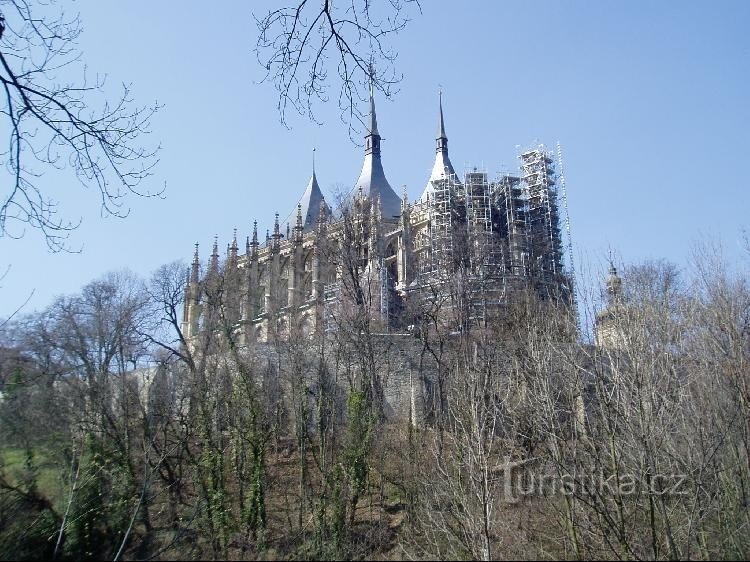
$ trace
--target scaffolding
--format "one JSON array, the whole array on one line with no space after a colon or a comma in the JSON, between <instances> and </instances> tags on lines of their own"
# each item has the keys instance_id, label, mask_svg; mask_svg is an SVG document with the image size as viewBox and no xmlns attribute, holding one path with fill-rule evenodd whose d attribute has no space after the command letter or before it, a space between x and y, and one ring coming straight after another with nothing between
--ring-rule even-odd
<instances>
[{"instance_id":1,"label":"scaffolding","mask_svg":"<svg viewBox=\"0 0 750 562\"><path fill-rule=\"evenodd\" d=\"M578 307L575 283L575 271L570 217L568 209L568 203L561 144L558 142L556 147L557 155L557 160L558 180L564 213L564 221L566 237L566 248L568 256L568 266L567 270L569 297L570 303L573 310L576 321L576 326L580 330L578 314Z\"/></svg>"},{"instance_id":2,"label":"scaffolding","mask_svg":"<svg viewBox=\"0 0 750 562\"><path fill-rule=\"evenodd\" d=\"M454 189L457 182L455 176L450 176L444 179L433 181L433 193L430 201L429 220L430 253L428 273L431 277L441 279L449 275L453 267L454 261Z\"/></svg>"},{"instance_id":3,"label":"scaffolding","mask_svg":"<svg viewBox=\"0 0 750 562\"><path fill-rule=\"evenodd\" d=\"M469 269L473 274L483 277L488 277L495 274L502 257L499 245L495 243L492 216L491 193L487 173L474 168L465 174L464 193L466 212L467 257Z\"/></svg>"},{"instance_id":4,"label":"scaffolding","mask_svg":"<svg viewBox=\"0 0 750 562\"><path fill-rule=\"evenodd\" d=\"M526 224L526 200L523 194L520 177L503 172L493 186L493 193L494 205L498 212L499 234L503 242L502 246L504 250L502 272L504 276L521 277L526 276L528 258Z\"/></svg>"},{"instance_id":5,"label":"scaffolding","mask_svg":"<svg viewBox=\"0 0 750 562\"><path fill-rule=\"evenodd\" d=\"M521 161L521 175L527 199L526 222L529 256L529 274L542 286L554 283L562 273L562 257L556 187L556 177L553 158L542 144L538 147L524 152L519 157Z\"/></svg>"},{"instance_id":6,"label":"scaffolding","mask_svg":"<svg viewBox=\"0 0 750 562\"><path fill-rule=\"evenodd\" d=\"M486 171L468 167L461 183L455 175L433 182L428 205L426 234L428 255L420 272L420 285L433 284L455 292L454 306L464 310L463 320L476 325L483 325L493 316L502 312L515 294L531 288L542 298L562 299L571 304L571 282L563 268L563 253L566 249L561 240L560 219L558 205L558 177L553 156L542 144L519 154L520 168L518 173L501 172L491 182ZM381 295L387 294L386 283L383 279ZM389 306L382 302L381 311Z\"/></svg>"}]
</instances>

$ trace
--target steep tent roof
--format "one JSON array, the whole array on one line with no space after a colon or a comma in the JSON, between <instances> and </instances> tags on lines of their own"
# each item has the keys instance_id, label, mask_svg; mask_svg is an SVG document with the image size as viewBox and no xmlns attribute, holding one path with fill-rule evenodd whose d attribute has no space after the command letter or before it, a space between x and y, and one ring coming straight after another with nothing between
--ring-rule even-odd
<instances>
[{"instance_id":1,"label":"steep tent roof","mask_svg":"<svg viewBox=\"0 0 750 562\"><path fill-rule=\"evenodd\" d=\"M435 160L431 174L426 186L420 199L423 203L429 197L431 197L434 190L434 186L433 182L457 175L456 174L448 155L448 140L445 131L442 103L442 94L441 92L439 106L439 122Z\"/></svg>"},{"instance_id":2,"label":"steep tent roof","mask_svg":"<svg viewBox=\"0 0 750 562\"><path fill-rule=\"evenodd\" d=\"M308 232L314 229L317 223L320 213L321 203L327 206L316 177L314 162L313 167L312 174L304 192L299 202L301 208L301 212L303 225L303 232ZM296 207L289 216L286 222L285 229L293 230L297 223L297 207Z\"/></svg>"},{"instance_id":3,"label":"steep tent roof","mask_svg":"<svg viewBox=\"0 0 750 562\"><path fill-rule=\"evenodd\" d=\"M307 232L313 229L317 223L319 217L321 205L324 201L324 198L318 184L314 169L313 172L300 202L303 221L303 232Z\"/></svg>"},{"instance_id":4,"label":"steep tent roof","mask_svg":"<svg viewBox=\"0 0 750 562\"><path fill-rule=\"evenodd\" d=\"M383 211L383 216L387 218L398 217L401 212L401 199L392 188L385 176L381 160L380 142L381 138L378 131L375 107L373 95L371 88L370 99L370 121L367 134L365 138L365 157L360 175L355 187L355 194L361 189L363 194L373 200L379 198Z\"/></svg>"}]
</instances>

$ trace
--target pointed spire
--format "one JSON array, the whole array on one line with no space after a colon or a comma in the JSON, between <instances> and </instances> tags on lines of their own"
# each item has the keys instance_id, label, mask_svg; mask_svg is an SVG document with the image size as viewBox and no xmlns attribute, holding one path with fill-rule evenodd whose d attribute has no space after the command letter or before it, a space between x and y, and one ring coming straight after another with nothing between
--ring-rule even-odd
<instances>
[{"instance_id":1,"label":"pointed spire","mask_svg":"<svg viewBox=\"0 0 750 562\"><path fill-rule=\"evenodd\" d=\"M609 298L609 303L612 304L618 303L621 299L622 295L622 280L619 276L613 261L611 253L610 252L609 261L609 275L607 281L607 291Z\"/></svg>"},{"instance_id":2,"label":"pointed spire","mask_svg":"<svg viewBox=\"0 0 750 562\"><path fill-rule=\"evenodd\" d=\"M279 218L279 214L275 212L275 219L274 223L273 232L271 236L271 246L274 251L278 251L280 247L280 242L282 235L280 229Z\"/></svg>"},{"instance_id":3,"label":"pointed spire","mask_svg":"<svg viewBox=\"0 0 750 562\"><path fill-rule=\"evenodd\" d=\"M360 193L374 201L375 196L380 196L385 216L390 219L400 215L401 205L400 199L391 187L385 176L381 160L381 138L378 130L374 97L374 70L370 64L370 117L368 129L365 138L365 157L360 175L355 187L355 198Z\"/></svg>"},{"instance_id":4,"label":"pointed spire","mask_svg":"<svg viewBox=\"0 0 750 562\"><path fill-rule=\"evenodd\" d=\"M233 237L232 242L228 249L229 261L231 267L236 267L238 262L238 255L237 232L236 227L233 231Z\"/></svg>"},{"instance_id":5,"label":"pointed spire","mask_svg":"<svg viewBox=\"0 0 750 562\"><path fill-rule=\"evenodd\" d=\"M448 140L445 129L444 117L442 103L442 88L439 91L439 122L436 143L436 155L431 175L420 199L420 202L428 202L434 190L434 182L456 178L456 174L448 155Z\"/></svg>"},{"instance_id":6,"label":"pointed spire","mask_svg":"<svg viewBox=\"0 0 750 562\"><path fill-rule=\"evenodd\" d=\"M379 137L374 99L374 70L371 63L369 67L370 75L370 120L368 130L368 136L377 136Z\"/></svg>"},{"instance_id":7,"label":"pointed spire","mask_svg":"<svg viewBox=\"0 0 750 562\"><path fill-rule=\"evenodd\" d=\"M251 246L256 247L259 245L258 241L257 224L257 220L255 220L253 224L253 230Z\"/></svg>"},{"instance_id":8,"label":"pointed spire","mask_svg":"<svg viewBox=\"0 0 750 562\"><path fill-rule=\"evenodd\" d=\"M215 235L212 254L211 253L210 268L210 272L217 272L218 270L219 259L218 246L218 235Z\"/></svg>"},{"instance_id":9,"label":"pointed spire","mask_svg":"<svg viewBox=\"0 0 750 562\"><path fill-rule=\"evenodd\" d=\"M299 225L299 216L301 211L302 222L301 220L302 232L307 232L313 230L318 220L321 204L325 205L325 201L317 181L315 165L315 159L316 149L313 147L312 158L312 173L308 183L299 201L297 208L297 218L291 212L288 218L286 226L296 232Z\"/></svg>"},{"instance_id":10,"label":"pointed spire","mask_svg":"<svg viewBox=\"0 0 750 562\"><path fill-rule=\"evenodd\" d=\"M438 134L437 139L445 139L447 144L447 139L445 131L443 111L442 104L442 88L439 91L439 111L440 115L439 124Z\"/></svg>"},{"instance_id":11,"label":"pointed spire","mask_svg":"<svg viewBox=\"0 0 750 562\"><path fill-rule=\"evenodd\" d=\"M193 259L191 266L191 270L190 281L191 284L197 284L199 280L199 245L196 241L195 245L195 249Z\"/></svg>"}]
</instances>

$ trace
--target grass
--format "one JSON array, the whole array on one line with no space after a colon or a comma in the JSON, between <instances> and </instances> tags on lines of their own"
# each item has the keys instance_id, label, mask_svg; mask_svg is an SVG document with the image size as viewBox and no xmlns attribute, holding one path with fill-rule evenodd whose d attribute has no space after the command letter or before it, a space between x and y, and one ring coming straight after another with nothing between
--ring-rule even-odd
<instances>
[{"instance_id":1,"label":"grass","mask_svg":"<svg viewBox=\"0 0 750 562\"><path fill-rule=\"evenodd\" d=\"M32 454L32 462L37 470L37 488L39 492L52 502L56 507L65 494L65 487L61 475L61 468L55 461L51 459L47 452L40 448L35 448ZM8 447L1 447L0 452L0 466L5 477L12 486L20 484L27 469L26 464L26 453L22 448Z\"/></svg>"}]
</instances>

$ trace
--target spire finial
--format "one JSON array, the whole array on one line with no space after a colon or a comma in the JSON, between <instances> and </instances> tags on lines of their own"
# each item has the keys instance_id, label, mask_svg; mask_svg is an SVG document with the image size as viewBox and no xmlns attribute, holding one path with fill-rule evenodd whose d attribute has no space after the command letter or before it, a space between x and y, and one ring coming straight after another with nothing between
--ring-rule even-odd
<instances>
[{"instance_id":1,"label":"spire finial","mask_svg":"<svg viewBox=\"0 0 750 562\"><path fill-rule=\"evenodd\" d=\"M622 296L622 279L618 276L616 266L615 268L612 252L610 249L608 260L609 262L609 276L607 280L607 291L609 298L611 304L618 302Z\"/></svg>"},{"instance_id":2,"label":"spire finial","mask_svg":"<svg viewBox=\"0 0 750 562\"><path fill-rule=\"evenodd\" d=\"M377 122L374 98L375 71L373 67L372 60L369 64L370 94L370 121L369 125L368 136L379 136L377 126Z\"/></svg>"},{"instance_id":3,"label":"spire finial","mask_svg":"<svg viewBox=\"0 0 750 562\"><path fill-rule=\"evenodd\" d=\"M211 255L210 268L211 272L215 272L218 271L219 258L218 249L218 235L215 235L214 239L213 250Z\"/></svg>"},{"instance_id":4,"label":"spire finial","mask_svg":"<svg viewBox=\"0 0 750 562\"><path fill-rule=\"evenodd\" d=\"M447 137L445 131L444 118L443 114L442 101L442 87L439 90L439 121L438 138L437 136L438 141L442 140L447 141Z\"/></svg>"},{"instance_id":5,"label":"spire finial","mask_svg":"<svg viewBox=\"0 0 750 562\"><path fill-rule=\"evenodd\" d=\"M272 239L274 243L274 247L278 247L278 243L281 237L280 227L279 222L279 216L278 211L275 215L274 229L273 230Z\"/></svg>"},{"instance_id":6,"label":"spire finial","mask_svg":"<svg viewBox=\"0 0 750 562\"><path fill-rule=\"evenodd\" d=\"M190 275L190 283L197 285L199 278L199 245L196 241L194 255Z\"/></svg>"},{"instance_id":7,"label":"spire finial","mask_svg":"<svg viewBox=\"0 0 750 562\"><path fill-rule=\"evenodd\" d=\"M315 174L315 155L316 149L317 148L313 147L312 152L312 171L313 177Z\"/></svg>"}]
</instances>

